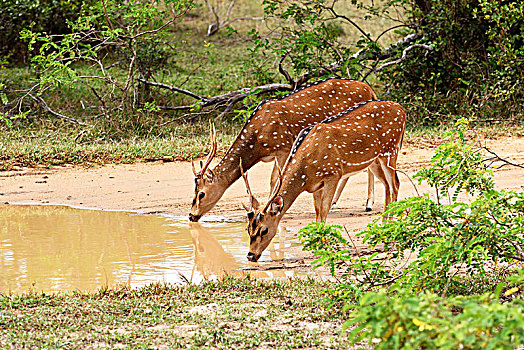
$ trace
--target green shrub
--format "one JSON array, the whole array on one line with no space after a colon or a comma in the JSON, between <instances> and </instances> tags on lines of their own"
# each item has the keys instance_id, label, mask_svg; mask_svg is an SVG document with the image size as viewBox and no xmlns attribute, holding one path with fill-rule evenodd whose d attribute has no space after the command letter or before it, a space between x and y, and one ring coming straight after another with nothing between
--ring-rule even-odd
<instances>
[{"instance_id":1,"label":"green shrub","mask_svg":"<svg viewBox=\"0 0 524 350\"><path fill-rule=\"evenodd\" d=\"M299 231L305 249L315 253L315 266L327 266L338 282L330 294L333 302L346 304L352 313L347 325L358 326L351 333L353 342L365 337L370 342L375 338L381 339L378 348L412 349L469 348L512 348L513 344L524 344L524 301L521 293L524 283L524 270L515 276L515 261L524 261L524 192L495 191L491 172L486 168L481 151L465 140L464 133L468 123L463 119L457 125L457 134L453 135L436 150L429 168L419 171L416 176L421 181L426 181L435 191L434 200L427 194L392 202L383 216L384 220L378 219L360 234L371 247L380 247L382 251L360 256L352 253L356 247L341 234L340 227L315 222ZM476 280L477 288L469 289L477 295L461 296L469 290L457 287L468 280ZM504 267L510 274L500 277L493 277L497 265ZM500 305L499 297L505 301L513 299L510 303ZM491 281L498 283L496 290Z\"/></svg>"},{"instance_id":2,"label":"green shrub","mask_svg":"<svg viewBox=\"0 0 524 350\"><path fill-rule=\"evenodd\" d=\"M471 115L486 119L522 121L520 107L524 102L524 2L517 0L499 1L485 0L391 0L378 2L354 0L345 4L346 12L356 13L370 21L396 21L390 28L384 28L377 34L372 34L362 28L370 28L373 24L355 21L331 0L294 0L290 1L264 0L266 17L272 18L275 34L270 37L256 36L255 49L270 53L279 58L285 57L287 65L291 67L296 75L306 74L329 73L323 69L335 63L336 71L340 74L375 82L376 78L370 76L377 74L384 88L379 94L381 98L400 102L405 106L412 124L437 124L451 121L457 116ZM383 34L394 32L398 41L399 36L415 35L416 39L409 40L393 48L384 45ZM349 38L344 33L352 33L360 39Z\"/></svg>"},{"instance_id":3,"label":"green shrub","mask_svg":"<svg viewBox=\"0 0 524 350\"><path fill-rule=\"evenodd\" d=\"M517 346L524 344L524 301L520 296L511 302L500 304L497 293L466 297L462 296L447 298L428 292L413 294L406 288L399 288L396 293L386 292L368 292L360 298L359 303L346 307L352 310L350 320L345 323L345 327L354 327L350 334L354 342L364 339L371 343L373 339L380 339L375 349L513 349ZM512 290L508 290L508 297Z\"/></svg>"}]
</instances>

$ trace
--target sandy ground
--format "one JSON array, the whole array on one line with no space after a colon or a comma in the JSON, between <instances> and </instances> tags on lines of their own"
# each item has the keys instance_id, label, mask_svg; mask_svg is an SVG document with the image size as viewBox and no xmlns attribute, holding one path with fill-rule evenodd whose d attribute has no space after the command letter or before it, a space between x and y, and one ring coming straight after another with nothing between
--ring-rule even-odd
<instances>
[{"instance_id":1,"label":"sandy ground","mask_svg":"<svg viewBox=\"0 0 524 350\"><path fill-rule=\"evenodd\" d=\"M108 165L90 168L78 167L33 168L4 172L0 172L0 202L17 203L49 203L94 208L138 211L146 214L163 213L187 217L194 192L194 186L191 164L187 162L175 162L169 163L157 162L126 165ZM367 174L361 173L351 178L341 198L329 214L328 222L343 225L353 234L361 230L382 210L384 191L382 184L376 179L375 186L375 204L372 212L364 212L364 205L367 188ZM241 205L241 201L248 202L243 182L240 180L230 187L215 208L203 220L246 220L245 212ZM297 200L283 218L282 225L287 229L281 234L294 237L299 228L314 220L314 211L311 194L304 193ZM420 142L404 145L398 161L399 168L411 175L421 168L429 164L435 146ZM524 137L504 137L497 140L485 140L484 144L499 155L517 163L524 163ZM250 184L255 195L262 201L267 198L269 191L269 179L272 163L260 163L249 171ZM524 189L524 169L507 166L495 172L497 188L520 190ZM414 195L415 191L406 176L399 174L401 182L400 198ZM420 192L428 190L422 186L418 186Z\"/></svg>"}]
</instances>

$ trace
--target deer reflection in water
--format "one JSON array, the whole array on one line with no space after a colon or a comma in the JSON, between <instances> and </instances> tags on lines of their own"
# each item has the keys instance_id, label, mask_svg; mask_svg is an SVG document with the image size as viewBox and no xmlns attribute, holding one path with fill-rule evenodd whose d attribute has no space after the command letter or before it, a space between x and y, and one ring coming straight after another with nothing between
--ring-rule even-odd
<instances>
[{"instance_id":1,"label":"deer reflection in water","mask_svg":"<svg viewBox=\"0 0 524 350\"><path fill-rule=\"evenodd\" d=\"M189 226L194 248L194 266L191 278L192 280L196 269L202 275L204 280L208 281L215 277L219 279L229 276L241 277L245 277L249 276L257 278L286 278L284 270L274 269L268 272L255 269L261 266L257 263L251 263L247 265L243 262L238 261L231 253L226 251L214 235L199 223L190 221ZM284 241L280 241L278 250L275 248L273 243L269 248L270 257L272 261L282 261L284 258ZM249 270L244 269L249 266Z\"/></svg>"}]
</instances>

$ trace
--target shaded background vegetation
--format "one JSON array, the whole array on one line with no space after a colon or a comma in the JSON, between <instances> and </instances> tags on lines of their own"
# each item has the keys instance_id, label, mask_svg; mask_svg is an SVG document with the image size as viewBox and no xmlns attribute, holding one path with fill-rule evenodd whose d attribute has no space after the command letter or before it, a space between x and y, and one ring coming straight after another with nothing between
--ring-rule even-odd
<instances>
[{"instance_id":1,"label":"shaded background vegetation","mask_svg":"<svg viewBox=\"0 0 524 350\"><path fill-rule=\"evenodd\" d=\"M80 144L99 145L126 140L157 138L169 140L205 135L202 119L214 118L226 143L258 101L293 89L323 77L337 75L366 81L376 90L380 98L398 101L407 108L410 128L446 124L462 116L475 117L483 123L504 122L521 125L522 85L524 6L521 1L451 0L386 0L378 1L294 0L290 1L154 0L135 2L124 0L87 1L69 0L39 2L0 0L0 37L0 126L3 137L0 147L4 158L27 158L29 152L14 153L6 140L37 140L48 148L49 135L73 149ZM144 155L150 157L180 154L174 158L185 159L198 155L204 148L179 153L173 148L181 146L174 141L173 147Z\"/></svg>"}]
</instances>

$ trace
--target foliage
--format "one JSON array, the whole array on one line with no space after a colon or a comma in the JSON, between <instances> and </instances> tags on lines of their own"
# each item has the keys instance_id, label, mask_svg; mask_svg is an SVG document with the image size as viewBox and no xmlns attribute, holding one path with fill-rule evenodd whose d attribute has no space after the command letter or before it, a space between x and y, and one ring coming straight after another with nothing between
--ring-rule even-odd
<instances>
[{"instance_id":1,"label":"foliage","mask_svg":"<svg viewBox=\"0 0 524 350\"><path fill-rule=\"evenodd\" d=\"M524 102L523 78L524 58L524 3L520 1L460 0L435 0L430 2L422 1L414 1L410 26L423 35L419 42L431 45L434 49L430 55L410 55L409 58L397 65L392 65L380 73L380 78L386 85L386 93L389 98L405 104L412 111L416 121L428 124L446 121L450 115L472 115L487 119L519 120L521 113L519 106Z\"/></svg>"},{"instance_id":2,"label":"foliage","mask_svg":"<svg viewBox=\"0 0 524 350\"><path fill-rule=\"evenodd\" d=\"M524 344L524 300L519 296L511 302L502 304L498 301L500 286L495 294L488 293L478 296L459 296L445 298L430 292L422 292L414 295L406 288L393 289L394 293L383 291L365 293L357 304L348 306L352 311L350 319L345 323L345 327L355 326L349 335L354 341L380 339L376 349L495 349L513 349L518 345ZM512 290L508 290L507 295L511 295ZM520 278L521 287L523 274Z\"/></svg>"},{"instance_id":3,"label":"foliage","mask_svg":"<svg viewBox=\"0 0 524 350\"><path fill-rule=\"evenodd\" d=\"M79 15L84 4L91 4L96 2L89 0L54 0L38 1L0 0L0 56L9 57L12 62L25 62L28 57L27 45L20 39L19 34L23 29L30 28L34 31L40 32L44 32L50 35L56 35L70 33L70 29L67 24L67 21L74 21Z\"/></svg>"},{"instance_id":4,"label":"foliage","mask_svg":"<svg viewBox=\"0 0 524 350\"><path fill-rule=\"evenodd\" d=\"M350 251L347 247L347 240L343 238L340 231L341 226L333 225L325 225L325 223L321 223L313 222L301 231L300 235L301 241L305 250L315 251L317 256L316 260L313 262L313 266L328 266L332 275L335 275L335 269L339 261L346 261L351 259Z\"/></svg>"},{"instance_id":5,"label":"foliage","mask_svg":"<svg viewBox=\"0 0 524 350\"><path fill-rule=\"evenodd\" d=\"M332 0L295 0L289 1L263 0L266 18L273 19L272 36L265 37L254 30L254 50L260 50L286 62L293 70L294 75L314 76L336 72L353 78L374 81L378 78L384 86L384 99L396 100L406 106L412 123L431 124L449 121L453 116L470 115L493 119L521 120L519 107L524 101L523 79L524 35L524 2L515 0L507 1L473 0L436 0L428 1L406 0L391 0L382 2L354 1L343 5ZM375 33L355 21L349 14L358 14L368 22L377 21L392 21L391 25ZM395 33L396 39L412 35L415 39L391 47L390 33Z\"/></svg>"},{"instance_id":6,"label":"foliage","mask_svg":"<svg viewBox=\"0 0 524 350\"><path fill-rule=\"evenodd\" d=\"M524 307L521 294L511 303L500 305L499 298L502 288L506 289L505 297L522 290L524 276L504 279L495 291L488 285L475 291L484 294L465 298L457 295L466 290L457 287L466 278L473 278L478 282L489 279L494 267L498 265L509 268L517 261L524 261L524 192L495 190L491 171L486 168L481 149L466 141L464 135L468 122L461 119L457 124L457 135L448 135L451 139L439 146L432 159L431 166L418 172L419 181L426 181L435 191L435 201L427 193L419 197L410 197L390 204L380 223L379 218L362 233L364 243L381 248L370 255L359 256L351 251L357 248L341 235L336 226L313 224L299 231L305 247L317 256L316 263L326 265L340 282L332 294L334 301L349 303L353 313L348 325L361 324L353 332L356 342L361 337L382 339L379 348L438 348L443 347L456 348L460 346L501 348L524 343L524 320L521 315ZM380 289L388 285L393 285L389 291Z\"/></svg>"},{"instance_id":7,"label":"foliage","mask_svg":"<svg viewBox=\"0 0 524 350\"><path fill-rule=\"evenodd\" d=\"M42 97L56 90L88 90L84 96L97 103L96 108L90 108L90 117L102 118L102 125L107 130L117 130L128 122L135 131L148 128L142 122L140 113L134 114L133 109L148 109L149 97L146 90L140 86L138 79L147 78L162 66L167 56L173 53L173 46L166 43L166 29L194 5L191 0L172 0L131 2L122 0L110 0L102 2L84 3L75 19L67 21L67 32L57 36L30 28L26 28L21 31L21 38L28 42L29 51L34 52L31 58L32 67L38 72L37 84L30 87L18 99L14 98L4 110L14 119L14 110L28 111L34 109L33 103L37 102L45 110L59 117L80 124L84 123L52 110ZM87 63L89 67L88 72L83 66ZM155 112L149 108L148 113Z\"/></svg>"},{"instance_id":8,"label":"foliage","mask_svg":"<svg viewBox=\"0 0 524 350\"><path fill-rule=\"evenodd\" d=\"M286 2L275 0L263 0L264 9L266 18L272 19L275 23L271 31L278 33L267 38L254 29L251 34L254 40L253 51L261 50L283 60L287 57L295 75L307 74L312 75L328 75L340 70L344 75L357 76L363 67L359 61L352 55L359 50L364 48L370 57L380 49L379 45L351 19L340 13L335 9L336 1L330 0L307 1L301 0ZM361 34L361 39L347 42L346 31L355 31ZM338 67L332 71L328 70L322 72L322 68L329 66L335 62L339 62ZM354 0L348 7L353 11L363 4ZM366 19L373 17L368 12Z\"/></svg>"}]
</instances>

